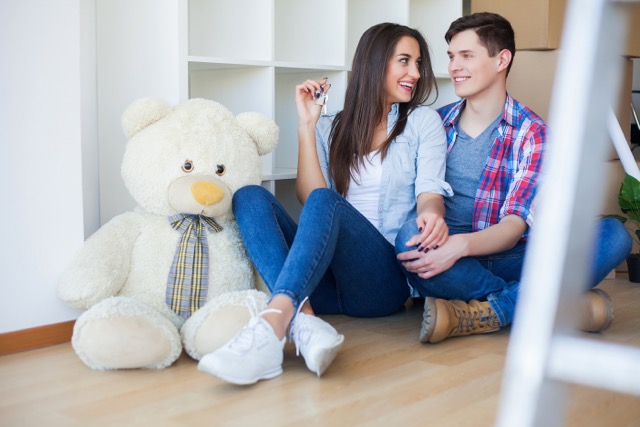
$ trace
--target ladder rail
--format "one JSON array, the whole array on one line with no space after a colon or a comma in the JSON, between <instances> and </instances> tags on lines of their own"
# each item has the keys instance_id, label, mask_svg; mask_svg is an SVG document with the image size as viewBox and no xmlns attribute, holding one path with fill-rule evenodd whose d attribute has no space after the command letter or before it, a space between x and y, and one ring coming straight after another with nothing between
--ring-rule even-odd
<instances>
[{"instance_id":1,"label":"ladder rail","mask_svg":"<svg viewBox=\"0 0 640 427\"><path fill-rule=\"evenodd\" d=\"M588 279L589 258L595 235L594 222L599 201L603 193L604 160L606 153L606 119L609 106L615 104L614 94L619 86L618 76L621 64L617 61L623 37L624 21L620 10L605 0L568 0L562 43L551 104L550 137L540 194L540 207L535 226L532 230L524 265L519 298L507 353L496 426L501 427L560 426L564 415L566 384L550 376L550 366L558 367L552 357L566 357L566 352L558 352L556 346L576 334L577 303Z\"/></svg>"}]
</instances>

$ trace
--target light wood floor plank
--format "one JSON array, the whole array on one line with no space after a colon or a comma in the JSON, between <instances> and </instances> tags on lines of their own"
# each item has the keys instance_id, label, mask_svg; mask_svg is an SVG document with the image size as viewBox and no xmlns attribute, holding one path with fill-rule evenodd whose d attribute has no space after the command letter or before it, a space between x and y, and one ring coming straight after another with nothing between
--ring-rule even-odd
<instances>
[{"instance_id":1,"label":"light wood floor plank","mask_svg":"<svg viewBox=\"0 0 640 427\"><path fill-rule=\"evenodd\" d=\"M334 363L321 379L308 371L290 344L286 347L284 375L246 388L230 385L196 371L196 362L183 355L173 366L159 371L139 370L104 372L91 371L79 360L68 343L0 357L0 426L17 427L44 426L105 426L316 426L492 426L498 403L509 329L493 334L448 340L436 345L423 345L417 341L422 307L409 305L404 312L382 319L355 319L342 316L325 317L346 336L345 345ZM570 386L565 425L573 427L640 427L640 398L579 386ZM605 334L587 335L602 340L640 346L640 286L624 280L606 280L601 286L610 293L617 309L615 322Z\"/></svg>"}]
</instances>

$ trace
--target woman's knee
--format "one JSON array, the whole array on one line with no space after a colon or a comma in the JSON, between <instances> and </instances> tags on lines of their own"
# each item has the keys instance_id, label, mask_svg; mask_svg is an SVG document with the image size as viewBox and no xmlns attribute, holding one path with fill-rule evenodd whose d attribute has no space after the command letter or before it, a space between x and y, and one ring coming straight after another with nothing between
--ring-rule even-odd
<instances>
[{"instance_id":1,"label":"woman's knee","mask_svg":"<svg viewBox=\"0 0 640 427\"><path fill-rule=\"evenodd\" d=\"M307 199L304 205L318 205L323 206L339 200L343 200L343 198L335 191L328 188L317 188L312 190Z\"/></svg>"},{"instance_id":2,"label":"woman's knee","mask_svg":"<svg viewBox=\"0 0 640 427\"><path fill-rule=\"evenodd\" d=\"M260 198L267 196L271 196L271 193L263 187L259 185L249 185L240 188L234 192L232 200L234 206L244 204L246 201L253 200L257 197Z\"/></svg>"},{"instance_id":3,"label":"woman's knee","mask_svg":"<svg viewBox=\"0 0 640 427\"><path fill-rule=\"evenodd\" d=\"M603 218L600 223L600 240L605 239L609 242L608 246L612 249L617 249L620 255L619 258L624 259L631 251L633 242L628 230L626 229L621 221L615 218Z\"/></svg>"},{"instance_id":4,"label":"woman's knee","mask_svg":"<svg viewBox=\"0 0 640 427\"><path fill-rule=\"evenodd\" d=\"M258 215L264 215L266 211L265 208L271 209L270 205L275 198L269 191L258 185L251 185L242 187L235 192L232 199L232 210L237 221L240 225L244 218L254 218Z\"/></svg>"},{"instance_id":5,"label":"woman's knee","mask_svg":"<svg viewBox=\"0 0 640 427\"><path fill-rule=\"evenodd\" d=\"M249 185L240 188L233 194L232 205L234 210L239 207L241 208L247 205L255 205L258 200L270 201L276 198L270 192L260 185Z\"/></svg>"},{"instance_id":6,"label":"woman's knee","mask_svg":"<svg viewBox=\"0 0 640 427\"><path fill-rule=\"evenodd\" d=\"M404 223L401 227L396 237L395 242L396 253L399 253L414 249L415 247L410 248L405 245L408 240L414 235L418 234L418 230L416 222L412 219Z\"/></svg>"}]
</instances>

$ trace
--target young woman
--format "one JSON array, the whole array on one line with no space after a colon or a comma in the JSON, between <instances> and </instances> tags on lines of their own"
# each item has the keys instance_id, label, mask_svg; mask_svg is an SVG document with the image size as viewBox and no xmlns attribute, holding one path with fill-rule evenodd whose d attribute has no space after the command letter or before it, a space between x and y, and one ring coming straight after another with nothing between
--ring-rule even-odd
<instances>
[{"instance_id":1,"label":"young woman","mask_svg":"<svg viewBox=\"0 0 640 427\"><path fill-rule=\"evenodd\" d=\"M449 235L444 216L443 196L451 195L450 186L444 181L446 148L446 138L440 118L435 111L423 105L436 86L425 39L417 30L397 24L384 23L372 27L364 33L356 49L343 111L323 117L316 93L321 97L331 88L326 79L318 81L308 80L296 87L299 151L296 193L303 206L298 226L274 197L260 186L245 187L236 192L233 202L234 212L249 254L272 294L267 309L255 315L246 327L224 346L202 358L198 369L235 384L250 384L262 379L273 378L281 373L286 331L290 328L291 337L308 368L320 376L332 362L344 339L335 329L313 314L341 314L363 317L386 316L402 308L411 292L396 258L393 243L400 227L412 217L420 229L419 246L424 250L442 245Z\"/></svg>"}]
</instances>

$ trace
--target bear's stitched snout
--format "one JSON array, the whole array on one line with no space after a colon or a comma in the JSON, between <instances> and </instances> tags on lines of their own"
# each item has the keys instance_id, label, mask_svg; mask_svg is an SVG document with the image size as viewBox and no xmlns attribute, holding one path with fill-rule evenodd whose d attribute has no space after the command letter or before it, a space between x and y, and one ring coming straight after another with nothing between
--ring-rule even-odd
<instances>
[{"instance_id":1,"label":"bear's stitched snout","mask_svg":"<svg viewBox=\"0 0 640 427\"><path fill-rule=\"evenodd\" d=\"M208 182L196 182L191 185L191 192L195 200L199 203L204 206L209 206L217 203L224 198L224 191L218 186L212 183Z\"/></svg>"}]
</instances>

